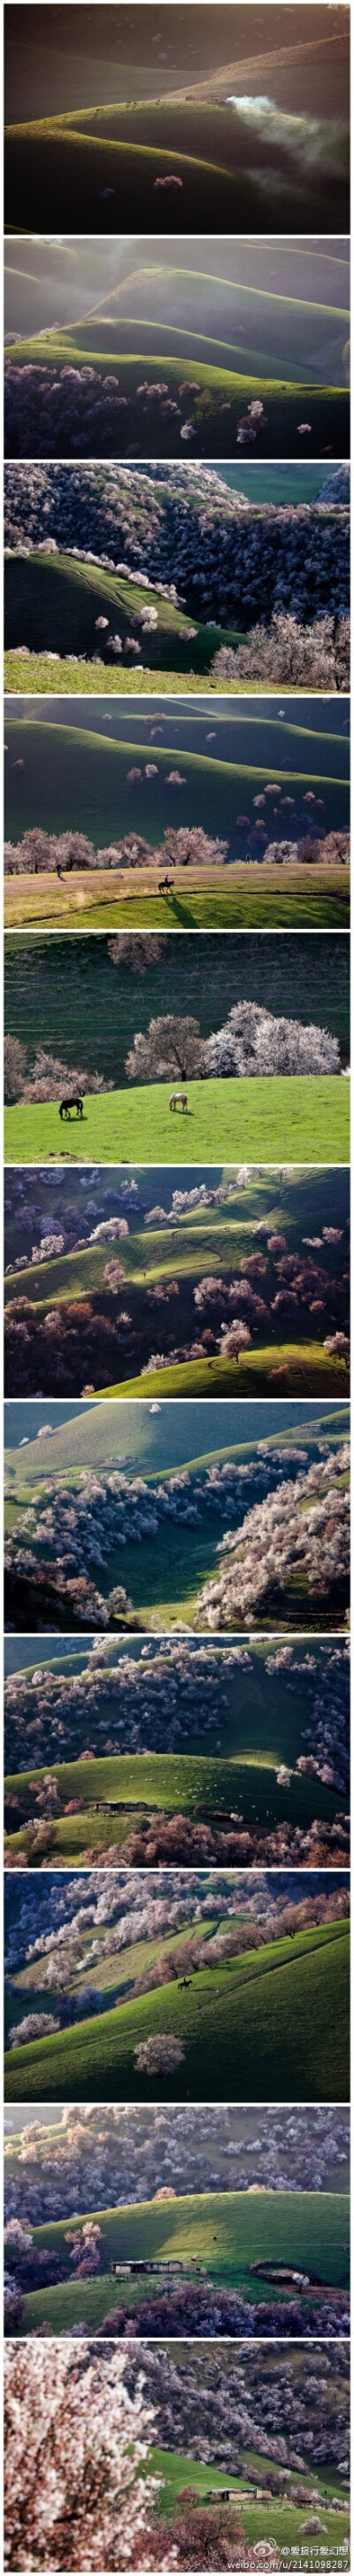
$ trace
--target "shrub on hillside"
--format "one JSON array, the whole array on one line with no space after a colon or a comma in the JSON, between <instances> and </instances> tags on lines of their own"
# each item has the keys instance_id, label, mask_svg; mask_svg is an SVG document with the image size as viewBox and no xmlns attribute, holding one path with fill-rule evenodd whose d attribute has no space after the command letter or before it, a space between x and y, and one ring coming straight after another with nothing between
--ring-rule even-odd
<instances>
[{"instance_id":1,"label":"shrub on hillside","mask_svg":"<svg viewBox=\"0 0 354 2576\"><path fill-rule=\"evenodd\" d=\"M211 677L217 681L234 678L236 686L241 679L258 679L265 683L296 684L300 687L328 691L347 692L350 684L350 631L348 618L325 615L317 618L312 625L301 624L295 615L273 612L269 628L258 621L235 653L231 646L223 645L215 655L211 667Z\"/></svg>"}]
</instances>

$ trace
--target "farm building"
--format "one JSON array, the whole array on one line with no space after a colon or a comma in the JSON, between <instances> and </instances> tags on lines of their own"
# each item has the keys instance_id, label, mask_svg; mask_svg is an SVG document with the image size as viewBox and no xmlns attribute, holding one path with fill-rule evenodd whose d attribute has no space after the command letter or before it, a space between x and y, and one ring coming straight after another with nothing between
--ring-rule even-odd
<instances>
[{"instance_id":1,"label":"farm building","mask_svg":"<svg viewBox=\"0 0 354 2576\"><path fill-rule=\"evenodd\" d=\"M183 2258L165 2258L129 2260L125 2262L114 2261L112 2268L113 2274L120 2277L155 2275L184 2275L192 2268L199 2275L206 2278L206 2266L198 2261L198 2257L192 2256Z\"/></svg>"}]
</instances>

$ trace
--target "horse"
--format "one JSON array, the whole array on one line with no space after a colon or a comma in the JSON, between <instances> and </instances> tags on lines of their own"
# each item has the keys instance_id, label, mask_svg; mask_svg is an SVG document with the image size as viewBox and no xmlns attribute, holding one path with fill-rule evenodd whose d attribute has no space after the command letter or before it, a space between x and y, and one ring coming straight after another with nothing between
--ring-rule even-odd
<instances>
[{"instance_id":1,"label":"horse","mask_svg":"<svg viewBox=\"0 0 354 2576\"><path fill-rule=\"evenodd\" d=\"M164 878L158 881L158 893L161 894L167 893L173 890L173 879L170 880L167 875Z\"/></svg>"},{"instance_id":2,"label":"horse","mask_svg":"<svg viewBox=\"0 0 354 2576\"><path fill-rule=\"evenodd\" d=\"M81 1095L65 1095L62 1100L59 1107L59 1114L61 1121L64 1118L70 1118L71 1110L76 1110L77 1119L82 1119L83 1115L83 1100Z\"/></svg>"},{"instance_id":3,"label":"horse","mask_svg":"<svg viewBox=\"0 0 354 2576\"><path fill-rule=\"evenodd\" d=\"M188 1105L188 1098L185 1092L173 1092L169 1100L169 1109L174 1112L179 1105L181 1107L183 1112L187 1111Z\"/></svg>"}]
</instances>

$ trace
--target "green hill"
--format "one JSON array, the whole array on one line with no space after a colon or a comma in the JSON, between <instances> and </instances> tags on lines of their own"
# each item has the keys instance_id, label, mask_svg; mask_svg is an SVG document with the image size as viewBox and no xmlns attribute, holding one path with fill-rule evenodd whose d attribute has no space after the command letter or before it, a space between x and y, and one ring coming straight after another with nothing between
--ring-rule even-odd
<instances>
[{"instance_id":1,"label":"green hill","mask_svg":"<svg viewBox=\"0 0 354 2576\"><path fill-rule=\"evenodd\" d=\"M188 724L185 709L179 730L172 713L169 743L153 743L152 763L147 761L146 723L136 721L131 700L131 738L128 722L120 740L76 723L6 718L6 834L15 841L39 822L46 832L78 829L88 836L95 848L112 845L133 827L157 849L172 815L172 792L168 785L171 762L183 759L183 820L225 837L229 845L226 869L176 867L169 896L157 894L161 866L127 869L73 870L60 879L52 872L5 878L5 917L9 927L75 927L89 921L91 927L214 928L249 926L346 927L349 916L349 871L324 862L314 870L300 864L263 868L245 863L255 795L267 791L267 823L270 839L288 826L288 814L278 811L278 796L269 797L269 768L283 795L292 793L292 826L297 812L297 834L307 829L307 796L316 797L322 830L345 828L348 821L347 746L340 733L331 736L283 722L282 727L253 713L233 724L234 742L227 742L227 725L216 719L216 750L211 758L205 745L205 721L195 725L196 745L184 745ZM236 799L249 807L250 820L240 825ZM229 759L225 754L235 748L250 758ZM133 784L128 774L132 765L138 770Z\"/></svg>"},{"instance_id":2,"label":"green hill","mask_svg":"<svg viewBox=\"0 0 354 2576\"><path fill-rule=\"evenodd\" d=\"M102 325L86 316L86 322L15 343L15 368L33 366L47 373L52 368L52 383L66 365L78 370L87 365L99 379L103 408L97 422L90 411L89 451L96 456L124 456L129 450L132 429L138 430L146 454L179 456L183 422L192 420L196 454L213 455L216 442L222 454L236 441L238 424L244 410L254 399L263 401L264 419L260 425L261 454L273 456L279 444L284 454L296 455L299 441L299 418L306 403L313 445L319 449L330 442L333 455L342 458L349 450L349 395L345 388L332 383L320 387L307 370L304 380L279 380L264 352L246 351L242 367L242 344L227 353L222 341L212 338L203 355L207 334L146 321L139 316L115 324L107 317ZM56 453L60 447L62 431L42 404L41 430L44 452L53 453L53 425ZM163 373L165 393L177 406L177 415L164 414L159 394L153 399L152 389ZM104 366L116 377L118 404L107 403L103 389ZM75 454L77 440L75 411L68 420L66 445L68 456ZM180 396L181 374L193 366L194 391ZM21 452L21 405L17 387L15 453ZM146 407L139 398L142 370L151 390L146 421ZM13 452L13 434L10 420L6 441L8 452ZM5 349L5 382L14 353ZM125 414L118 408L122 401L129 405ZM230 359L239 356L238 370ZM83 442L88 451L86 427Z\"/></svg>"},{"instance_id":3,"label":"green hill","mask_svg":"<svg viewBox=\"0 0 354 2576\"><path fill-rule=\"evenodd\" d=\"M89 342L97 355L97 363L131 348L133 333L155 334L162 347L179 357L183 346L190 343L189 355L229 370L238 358L244 371L289 378L288 388L282 381L278 390L284 394L301 379L319 387L331 374L334 387L344 387L348 378L342 349L349 327L349 309L344 305L273 288L264 266L256 284L250 274L245 281L204 267L183 264L158 256L158 243L155 256L130 265L114 287L109 279L106 288L73 322L42 328L37 336L19 338L16 347L16 367L31 350L47 363L73 350L87 359ZM75 274L76 298L80 291L80 269Z\"/></svg>"},{"instance_id":4,"label":"green hill","mask_svg":"<svg viewBox=\"0 0 354 2576\"><path fill-rule=\"evenodd\" d=\"M166 1221L147 1225L129 1209L129 1233L124 1242L124 1270L133 1302L156 1285L178 1278L180 1297L178 1332L182 1340L191 1317L190 1294L192 1286L206 1274L207 1266L229 1281L253 1249L253 1226L258 1219L267 1221L269 1237L275 1231L285 1233L287 1250L301 1259L305 1226L321 1233L329 1218L342 1234L348 1223L348 1189L346 1172L338 1167L329 1184L323 1170L301 1171L289 1166L284 1176L263 1174L240 1193L228 1174L230 1194L226 1202L190 1208L174 1217L171 1174L166 1192ZM20 1209L11 1217L6 1210L6 1256L14 1265L4 1281L4 1304L18 1292L18 1275L14 1261L27 1250L28 1264L21 1273L21 1293L30 1297L40 1317L61 1299L87 1296L111 1310L111 1301L104 1284L108 1244L89 1240L43 1261L28 1258L34 1215L23 1225ZM77 1209L77 1184L74 1170L65 1174L66 1207L74 1211L80 1233L80 1213ZM144 1191L147 1212L159 1180L149 1166L145 1174L139 1173L139 1192ZM41 1189L41 1215L52 1218L52 1193L45 1169ZM333 1280L341 1276L343 1253L339 1242L331 1247L330 1274ZM267 1253L268 1280L276 1286L276 1254ZM173 1187L178 1187L178 1167L172 1166ZM303 1328L297 1318L297 1333ZM35 1210L36 1229L40 1220Z\"/></svg>"},{"instance_id":5,"label":"green hill","mask_svg":"<svg viewBox=\"0 0 354 2576\"><path fill-rule=\"evenodd\" d=\"M263 2542L270 2548L275 2544L286 2566L290 2552L304 2571L313 2567L313 2541L304 2536L305 2506L295 2507L286 2491L280 2499L269 2496L269 2500L248 2501L247 2486L253 2483L260 2489L267 2484L268 2457L245 2450L237 2479L209 2464L201 2465L191 2457L156 2449L149 2455L147 2466L162 2478L162 2493L158 2512L167 2517L173 2512L185 2487L193 2488L195 2497L205 2503L211 2488L217 2490L227 2483L235 2502L240 2499L239 2521L248 2549ZM332 2555L344 2556L348 2526L342 2510L336 2511L336 2499L341 2503L342 2485L340 2474L315 2470L310 2477L301 2470L301 2484L305 2493L308 2478L309 2512L319 2510L323 2546ZM333 2485L333 2497L330 2508L322 2500L322 2488L327 2499ZM316 2488L317 2492L316 2507L309 2502Z\"/></svg>"},{"instance_id":6,"label":"green hill","mask_svg":"<svg viewBox=\"0 0 354 2576\"><path fill-rule=\"evenodd\" d=\"M13 2050L5 2061L5 2089L8 2100L67 2099L88 2099L156 2099L156 2075L151 2082L136 2066L135 2048L151 2034L171 2032L181 2040L184 2061L173 2070L171 2091L164 2077L164 2098L185 2099L187 2093L204 2100L207 2067L209 2098L276 2100L311 2099L348 2099L348 1925L339 1921L271 1944L259 1953L249 1953L226 1966L199 1971L186 1992L168 1985L50 2037Z\"/></svg>"},{"instance_id":7,"label":"green hill","mask_svg":"<svg viewBox=\"0 0 354 2576\"><path fill-rule=\"evenodd\" d=\"M208 235L212 200L214 229L222 234L252 231L259 220L258 168L254 174L248 126L236 119L225 89L226 78L237 79L237 64L225 67L213 84L214 96L201 99L189 87L183 96L180 73L176 92L166 96L162 71L162 95L148 100L140 96L139 70L135 74L137 97L68 110L8 125L6 135L6 221L9 231L40 231L45 204L48 233L59 230L64 203L67 233L135 229L137 203L141 233L166 229L166 208L171 232ZM281 182L268 144L265 161L267 184L267 217L270 233L300 230L317 232L344 233L348 230L347 170L334 180L314 165L295 179L282 171ZM183 184L175 194L158 193L155 183L174 175Z\"/></svg>"},{"instance_id":8,"label":"green hill","mask_svg":"<svg viewBox=\"0 0 354 2576\"><path fill-rule=\"evenodd\" d=\"M26 1459L18 1446L6 1445L6 1470L15 1490L30 1490L32 1478L39 1484L42 1477L72 1477L75 1482L83 1465L113 1464L120 1456L126 1469L140 1467L143 1474L167 1474L178 1465L205 1471L213 1459L246 1459L254 1456L259 1434L259 1414L253 1403L244 1406L238 1425L244 1437L234 1442L234 1413L221 1402L211 1417L207 1403L201 1404L196 1421L188 1405L153 1419L147 1401L138 1405L125 1403L118 1420L115 1401L106 1401L105 1412L97 1400L71 1408L54 1430L45 1450L36 1437L26 1440ZM347 1404L320 1416L313 1407L309 1417L298 1407L294 1425L290 1406L285 1406L279 1431L279 1407L275 1400L267 1408L266 1441L279 1446L287 1445L292 1429L300 1436L302 1446L311 1451L318 1438L329 1437L334 1448L347 1435L350 1417ZM32 1407L21 1406L21 1430L32 1426ZM195 1453L192 1442L196 1439L209 1444ZM37 1420L39 1429L42 1415L38 1405ZM10 1408L9 1431L14 1410Z\"/></svg>"},{"instance_id":9,"label":"green hill","mask_svg":"<svg viewBox=\"0 0 354 2576\"><path fill-rule=\"evenodd\" d=\"M282 795L291 792L296 802L309 792L322 798L321 821L328 829L345 827L348 820L348 785L339 768L343 747L334 734L328 746L322 735L283 725L280 740L278 726L250 724L250 759L219 758L217 754L177 745L186 790L175 814L176 799L168 791L168 775L176 760L175 724L171 726L171 739L149 745L146 725L135 726L131 739L108 737L85 726L40 719L20 719L6 711L6 740L9 752L6 777L6 835L15 840L38 822L45 832L79 829L99 848L134 829L157 847L169 823L201 824L206 831L227 837L234 857L243 838L235 825L238 799L241 807L266 787L271 777L280 782ZM269 832L272 837L277 799L268 798ZM141 774L131 785L127 772L141 763ZM152 764L156 774L147 779L146 767Z\"/></svg>"},{"instance_id":10,"label":"green hill","mask_svg":"<svg viewBox=\"0 0 354 2576\"><path fill-rule=\"evenodd\" d=\"M64 552L46 556L35 549L28 558L14 553L6 562L6 644L11 650L24 644L30 648L64 657L68 652L92 660L96 656L114 670L114 656L108 651L105 632L97 631L97 618L109 611L108 619L124 650L128 636L137 629L139 663L150 669L179 669L188 675L191 661L191 624L186 615L152 589L147 593L137 584ZM234 646L242 639L238 630L209 629L193 619L193 671L208 671L217 646L224 641ZM156 610L157 626L147 637L139 624L139 612L146 612L147 604Z\"/></svg>"},{"instance_id":11,"label":"green hill","mask_svg":"<svg viewBox=\"0 0 354 2576\"><path fill-rule=\"evenodd\" d=\"M194 1625L199 1590L215 1569L215 1556L220 1534L220 1515L209 1507L192 1526L186 1522L179 1525L177 1550L175 1527L169 1516L159 1527L158 1537L146 1535L139 1551L133 1538L127 1538L124 1554L124 1585L146 1629L173 1628L182 1621ZM78 1426L70 1413L68 1427L47 1444L43 1464L36 1445L25 1454L9 1449L6 1458L7 1481L6 1485L5 1526L10 1529L31 1497L32 1479L36 1478L35 1508L40 1505L32 1539L40 1545L41 1478L62 1470L75 1488L81 1464L103 1461L106 1471L117 1456L115 1445L110 1457L111 1416L117 1441L116 1405L97 1402L93 1405L94 1429L93 1441L88 1423L81 1406ZM286 1588L267 1602L267 1627L277 1630L309 1628L309 1598L307 1578L301 1569L290 1577ZM189 1428L186 1436L184 1399L172 1409L172 1426L167 1403L163 1405L162 1448L158 1437L155 1453L151 1444L148 1472L169 1472L178 1459L192 1466L185 1454L191 1435L191 1408L188 1404ZM344 1625L346 1609L346 1589L338 1577L329 1597L311 1593L311 1622L319 1631ZM120 1405L118 1437L130 1443L130 1455L125 1451L121 1462L129 1468L137 1458L140 1471L145 1462L140 1437L143 1409L135 1400L130 1407ZM99 1569L103 1592L122 1581L122 1554L118 1543ZM329 1407L325 1427L335 1448L337 1423L345 1426L345 1407L335 1419ZM207 1405L209 1439L214 1436L214 1449L208 1455L222 1457L217 1435L217 1405L212 1419ZM60 1605L63 1627L72 1623L71 1602L64 1597ZM308 1433L310 1451L318 1435L318 1426ZM20 1423L24 1423L27 1407L21 1405ZM202 1437L201 1407L198 1417L198 1433ZM203 1467L207 1462L202 1458L193 1464ZM134 1438L129 1438L132 1419L134 1423ZM144 1413L154 1422L147 1404ZM164 1443L168 1466L164 1467ZM221 1429L223 1404L219 1407ZM31 1591L30 1562L28 1574Z\"/></svg>"},{"instance_id":12,"label":"green hill","mask_svg":"<svg viewBox=\"0 0 354 2576\"><path fill-rule=\"evenodd\" d=\"M67 2220L34 2228L33 2241L37 2251L58 2254L68 2276L65 2281L28 2294L20 2330L34 2333L46 2318L54 2331L63 2334L76 2321L79 2306L92 2331L102 2324L111 2306L140 2305L169 2285L161 2279L123 2280L112 2278L113 2261L184 2259L188 2279L194 2278L194 2263L205 2265L209 2279L216 2286L235 2291L255 2306L268 2295L276 2302L285 2294L273 2283L271 2290L249 2267L256 2261L279 2261L318 2276L319 2284L345 2289L349 2278L348 2245L349 2202L343 2196L271 2192L241 2193L190 2195L163 2204L149 2203L90 2213L100 2228L99 2275L79 2286L72 2274L71 2247L66 2244ZM315 2287L306 2294L306 2307L316 2295Z\"/></svg>"},{"instance_id":13,"label":"green hill","mask_svg":"<svg viewBox=\"0 0 354 2576\"><path fill-rule=\"evenodd\" d=\"M338 1393L348 1379L347 1364L340 1358L331 1357L315 1340L308 1339L292 1341L279 1340L243 1353L238 1361L225 1358L220 1354L184 1362L177 1361L162 1368L149 1369L148 1385L151 1398L162 1396L176 1398L226 1395L238 1397L251 1389L260 1395L266 1394L275 1371L282 1372L283 1388L295 1396L301 1394L307 1386L309 1395L332 1395ZM138 1376L120 1374L116 1382L97 1388L99 1396L135 1397L141 1394L143 1384L148 1382L143 1368Z\"/></svg>"},{"instance_id":14,"label":"green hill","mask_svg":"<svg viewBox=\"0 0 354 2576\"><path fill-rule=\"evenodd\" d=\"M107 1365L107 1384L101 1385L103 1360L98 1348L95 1361L91 1356L92 1384L99 1395L143 1395L147 1363L157 1338L165 1351L166 1331L151 1304L151 1288L174 1281L178 1286L178 1309L173 1307L176 1349L194 1340L196 1320L194 1298L196 1286L210 1264L228 1283L253 1240L245 1209L240 1221L237 1198L234 1207L198 1211L174 1225L132 1231L124 1246L124 1273L129 1292L129 1309L140 1368L133 1377L130 1344L125 1352L118 1332L116 1356L118 1380L109 1384L109 1369L114 1359L114 1346ZM275 1367L286 1370L292 1394L340 1394L345 1388L347 1369L342 1357L331 1355L324 1347L325 1323L317 1338L306 1307L298 1311L293 1339L279 1337L279 1320L273 1316L272 1303L277 1284L275 1261L268 1261L268 1311L262 1323L253 1325L252 1347L236 1361L217 1354L164 1365L164 1370L149 1370L146 1392L181 1397L191 1394L202 1396L264 1391ZM29 1299L32 1311L29 1325L32 1349L28 1348L27 1384L38 1376L36 1355L37 1333L56 1304L64 1308L74 1299L89 1301L95 1316L104 1316L117 1331L118 1310L115 1297L106 1281L107 1243L82 1246L46 1261L32 1261L21 1269L21 1297ZM309 1222L325 1222L328 1211L324 1176L319 1169L311 1177L307 1194L303 1174L297 1193L295 1172L284 1217L285 1190L276 1193L268 1224L285 1224L287 1244L302 1257L302 1238L309 1195ZM6 1250L13 1260L24 1254L21 1224L6 1227ZM5 1306L19 1296L19 1273L6 1267L4 1286ZM44 1366L42 1346L40 1373L44 1389L51 1391L51 1369ZM343 1259L343 1243L337 1261L332 1256L331 1277L337 1283ZM345 1189L338 1209L339 1225L348 1218ZM262 1206L262 1191L252 1192L252 1210ZM6 1385L12 1391L13 1363L7 1362ZM334 1224L333 1181L331 1185L331 1217ZM168 1316L167 1351L172 1317ZM80 1375L85 1384L84 1356Z\"/></svg>"},{"instance_id":15,"label":"green hill","mask_svg":"<svg viewBox=\"0 0 354 2576\"><path fill-rule=\"evenodd\" d=\"M241 1160L307 1162L347 1164L349 1155L349 1086L335 1076L261 1077L254 1081L233 1078L188 1082L188 1111L179 1117L178 1146L180 1164L184 1139L186 1165L209 1157L231 1163L236 1147ZM112 1164L121 1154L124 1140L129 1161L135 1162L140 1152L142 1158L170 1164L171 1148L170 1087L161 1082L84 1098L83 1119L60 1125L58 1101L30 1104L22 1101L5 1110L5 1161L34 1164L52 1157L63 1162L67 1150L81 1165L84 1160Z\"/></svg>"},{"instance_id":16,"label":"green hill","mask_svg":"<svg viewBox=\"0 0 354 2576\"><path fill-rule=\"evenodd\" d=\"M315 1807L317 1817L333 1822L335 1815L345 1810L346 1800L320 1782L295 1773L287 1790L277 1785L275 1763L271 1764L255 1750L253 1757L238 1751L230 1762L217 1758L162 1754L112 1756L88 1762L51 1763L51 1774L58 1782L61 1822L56 1816L51 1858L66 1866L82 1863L86 1849L98 1840L104 1849L124 1844L130 1824L139 1826L140 1819L129 1813L141 1799L142 1806L160 1814L186 1814L192 1819L201 1809L206 1822L215 1811L241 1816L243 1828L254 1833L256 1826L269 1833L284 1820L305 1830L312 1821ZM38 1815L34 1792L45 1778L47 1765L42 1770L10 1775L5 1781L5 1799L19 1795L25 1819ZM96 1814L96 1800L126 1801L128 1812L122 1815ZM14 1856L26 1847L25 1827L10 1833L8 1846ZM66 1815L67 1802L77 1797L83 1806L82 1815Z\"/></svg>"}]
</instances>

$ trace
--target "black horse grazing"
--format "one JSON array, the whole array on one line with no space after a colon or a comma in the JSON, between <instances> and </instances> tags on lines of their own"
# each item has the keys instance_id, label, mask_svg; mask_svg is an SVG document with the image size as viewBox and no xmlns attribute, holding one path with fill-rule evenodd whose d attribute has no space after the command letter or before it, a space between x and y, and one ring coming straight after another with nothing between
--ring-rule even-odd
<instances>
[{"instance_id":1,"label":"black horse grazing","mask_svg":"<svg viewBox=\"0 0 354 2576\"><path fill-rule=\"evenodd\" d=\"M60 1119L71 1117L71 1110L75 1110L77 1118L83 1118L83 1100L81 1095L65 1095L60 1103L59 1112Z\"/></svg>"}]
</instances>

